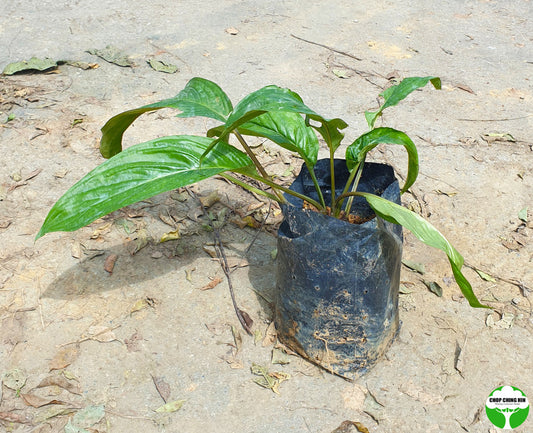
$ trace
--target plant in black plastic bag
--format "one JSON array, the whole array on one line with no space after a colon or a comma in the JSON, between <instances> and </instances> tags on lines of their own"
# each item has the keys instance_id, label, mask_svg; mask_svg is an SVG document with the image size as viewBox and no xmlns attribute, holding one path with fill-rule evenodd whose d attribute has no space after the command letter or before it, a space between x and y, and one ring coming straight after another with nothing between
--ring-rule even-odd
<instances>
[{"instance_id":1,"label":"plant in black plastic bag","mask_svg":"<svg viewBox=\"0 0 533 433\"><path fill-rule=\"evenodd\" d=\"M402 193L412 186L418 176L418 158L416 146L404 132L389 127L375 127L376 120L386 108L396 105L413 91L425 86L429 81L438 90L441 85L439 77L410 77L380 93L384 101L377 111L364 113L370 130L363 134L347 147L345 158L349 174L340 194L336 194L334 156L344 137L343 131L348 125L340 118L326 119L305 105L299 95L290 90L271 85L249 94L234 107L228 97L217 84L202 78L193 78L176 97L124 112L111 118L102 129L103 135L100 145L101 155L109 159L93 170L67 191L51 209L36 238L50 232L76 230L97 219L122 207L151 197L162 192L185 186L216 175L283 204L288 203L283 193L300 198L318 212L340 218L349 215L355 196L364 197L375 213L385 220L406 227L421 241L446 253L458 285L472 307L485 307L477 299L470 284L461 272L464 259L436 228L416 214L401 206L376 195L357 189L368 152L381 143L405 146L408 154L408 171ZM220 125L209 130L206 137L187 135L162 137L121 150L123 132L142 114L163 108L175 108L181 111L176 117L204 116L219 121ZM288 189L276 183L260 163L243 136L263 137L300 156L306 166L313 184L316 198ZM329 148L332 193L327 196L320 186L314 171L317 160L319 145L317 131ZM264 185L263 190L237 179L232 173L243 175ZM229 144L228 138L232 134L237 138L243 150Z\"/></svg>"}]
</instances>

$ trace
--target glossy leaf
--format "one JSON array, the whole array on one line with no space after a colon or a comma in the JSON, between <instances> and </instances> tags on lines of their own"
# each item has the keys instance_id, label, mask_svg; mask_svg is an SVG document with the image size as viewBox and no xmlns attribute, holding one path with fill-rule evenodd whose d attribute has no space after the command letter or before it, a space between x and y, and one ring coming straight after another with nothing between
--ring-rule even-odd
<instances>
[{"instance_id":1,"label":"glossy leaf","mask_svg":"<svg viewBox=\"0 0 533 433\"><path fill-rule=\"evenodd\" d=\"M348 126L340 119L328 120L317 114L303 103L301 97L296 93L288 89L281 88L277 86L271 85L262 88L248 95L236 105L234 109L228 118L223 129L217 128L209 133L219 135L220 139L225 139L230 133L244 124L261 115L268 112L288 112L304 114L307 117L318 122L322 125L326 125L327 130L333 135L334 129L339 125ZM207 153L211 149L207 149Z\"/></svg>"},{"instance_id":2,"label":"glossy leaf","mask_svg":"<svg viewBox=\"0 0 533 433\"><path fill-rule=\"evenodd\" d=\"M223 90L215 83L208 80L196 77L190 80L184 89L178 95L177 107L183 111L176 117L190 117L201 116L210 118L224 122L233 109L231 101Z\"/></svg>"},{"instance_id":3,"label":"glossy leaf","mask_svg":"<svg viewBox=\"0 0 533 433\"><path fill-rule=\"evenodd\" d=\"M100 152L104 158L109 158L121 152L122 148L122 138L125 131L138 117L144 113L165 108L175 108L183 111L177 117L185 117L202 116L211 118L224 122L227 116L232 110L232 105L230 100L217 84L201 78L192 78L186 86L176 97L167 99L135 109L126 111L115 116L108 120L102 129L102 137L100 145Z\"/></svg>"},{"instance_id":4,"label":"glossy leaf","mask_svg":"<svg viewBox=\"0 0 533 433\"><path fill-rule=\"evenodd\" d=\"M319 132L323 138L330 149L335 152L340 145L345 135L339 131L344 129L348 126L346 122L339 118L329 120L323 119L321 125L315 125L311 124L311 126ZM310 125L309 118L313 118L309 116L306 121Z\"/></svg>"},{"instance_id":5,"label":"glossy leaf","mask_svg":"<svg viewBox=\"0 0 533 433\"><path fill-rule=\"evenodd\" d=\"M465 297L472 307L483 308L491 308L480 303L474 293L471 285L461 271L464 261L463 257L435 227L415 213L406 208L391 202L373 194L365 193L356 193L365 198L376 214L385 220L403 226L409 230L421 241L427 245L441 250L447 255L456 281Z\"/></svg>"},{"instance_id":6,"label":"glossy leaf","mask_svg":"<svg viewBox=\"0 0 533 433\"><path fill-rule=\"evenodd\" d=\"M267 138L273 142L290 151L298 154L304 160L307 165L313 167L316 163L318 154L319 146L318 138L312 129L306 125L302 116L298 113L286 112L269 112L261 115L240 126L238 129L241 134Z\"/></svg>"},{"instance_id":7,"label":"glossy leaf","mask_svg":"<svg viewBox=\"0 0 533 433\"><path fill-rule=\"evenodd\" d=\"M348 167L350 170L365 158L366 154L378 145L383 143L388 144L395 144L404 146L408 154L408 171L405 183L401 192L404 193L415 182L418 175L419 168L418 159L418 155L416 147L412 140L403 132L390 128L383 127L376 128L357 138L346 150L346 158Z\"/></svg>"},{"instance_id":8,"label":"glossy leaf","mask_svg":"<svg viewBox=\"0 0 533 433\"><path fill-rule=\"evenodd\" d=\"M437 77L429 76L427 77L410 77L406 78L396 85L390 87L380 94L384 98L384 102L378 110L374 112L366 111L365 116L370 129L373 129L376 120L382 113L385 108L397 105L402 100L414 91L424 86L430 81L436 89L441 89L441 80Z\"/></svg>"},{"instance_id":9,"label":"glossy leaf","mask_svg":"<svg viewBox=\"0 0 533 433\"><path fill-rule=\"evenodd\" d=\"M205 158L200 166L200 157L213 140L209 138L190 136L170 136L157 139L130 147L97 167L67 191L56 203L50 211L36 238L53 231L71 231L79 229L98 218L125 206L151 197L157 194L191 184L227 171L246 173L254 172L253 163L247 155L235 148L223 142L219 142Z\"/></svg>"}]
</instances>

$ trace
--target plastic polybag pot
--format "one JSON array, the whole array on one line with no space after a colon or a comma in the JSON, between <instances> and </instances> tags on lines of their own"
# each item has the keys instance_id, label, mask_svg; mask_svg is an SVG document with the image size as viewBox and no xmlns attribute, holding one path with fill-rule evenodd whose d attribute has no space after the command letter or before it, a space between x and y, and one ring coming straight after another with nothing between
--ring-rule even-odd
<instances>
[{"instance_id":1,"label":"plastic polybag pot","mask_svg":"<svg viewBox=\"0 0 533 433\"><path fill-rule=\"evenodd\" d=\"M284 220L278 231L278 245L276 286L277 292L275 322L279 340L303 357L333 373L351 380L363 374L386 352L399 330L398 299L402 246L402 228L376 216L364 198L357 197L352 207L352 213L365 223L353 224L302 207L302 200L287 195L290 204L283 207ZM373 193L396 203L400 204L400 191L392 167L383 164L365 163L358 190ZM331 199L329 160L320 160L314 168L327 204ZM305 165L290 188L317 199L313 184ZM344 160L335 160L337 195L341 193L349 174Z\"/></svg>"}]
</instances>

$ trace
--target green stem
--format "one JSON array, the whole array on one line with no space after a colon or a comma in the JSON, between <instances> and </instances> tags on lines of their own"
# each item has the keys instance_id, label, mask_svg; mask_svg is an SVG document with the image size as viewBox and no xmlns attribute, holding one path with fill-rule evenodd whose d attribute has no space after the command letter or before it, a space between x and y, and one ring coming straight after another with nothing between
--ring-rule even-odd
<instances>
[{"instance_id":1,"label":"green stem","mask_svg":"<svg viewBox=\"0 0 533 433\"><path fill-rule=\"evenodd\" d=\"M269 179L253 174L246 173L246 175L267 185L271 187L274 191L279 190L285 193L296 197L302 200L307 202L318 209L320 211L324 210L323 206L315 200L309 197L275 183ZM286 203L287 201L281 194L277 195L283 198L282 200L277 200L282 203Z\"/></svg>"},{"instance_id":2,"label":"green stem","mask_svg":"<svg viewBox=\"0 0 533 433\"><path fill-rule=\"evenodd\" d=\"M308 171L311 177L318 195L321 204L323 208L326 208L326 205L324 197L317 180L315 172L313 167L307 164Z\"/></svg>"},{"instance_id":3,"label":"green stem","mask_svg":"<svg viewBox=\"0 0 533 433\"><path fill-rule=\"evenodd\" d=\"M278 197L274 195L260 189L252 186L226 173L221 173L220 176L231 182L236 184L247 190L266 197L270 199L275 201L279 201Z\"/></svg>"},{"instance_id":4,"label":"green stem","mask_svg":"<svg viewBox=\"0 0 533 433\"><path fill-rule=\"evenodd\" d=\"M350 190L350 192L356 192L363 170L366 157L366 154L358 164L355 179L352 186ZM346 204L345 209L345 213L348 215L351 211L351 209L353 202L354 197L350 196Z\"/></svg>"},{"instance_id":5,"label":"green stem","mask_svg":"<svg viewBox=\"0 0 533 433\"><path fill-rule=\"evenodd\" d=\"M270 177L262 165L257 158L255 154L248 145L240 133L235 129L233 132L236 137L241 144L248 155L252 160L254 164L263 177L268 179ZM282 202L285 200L279 192L274 189L274 192L278 198L277 201Z\"/></svg>"},{"instance_id":6,"label":"green stem","mask_svg":"<svg viewBox=\"0 0 533 433\"><path fill-rule=\"evenodd\" d=\"M360 165L360 161L352 170L346 183L342 194L343 194L347 193L355 177ZM335 200L335 205L335 214L334 212L335 217L338 217L340 213L342 204L342 201Z\"/></svg>"},{"instance_id":7,"label":"green stem","mask_svg":"<svg viewBox=\"0 0 533 433\"><path fill-rule=\"evenodd\" d=\"M332 212L334 212L335 206L335 180L334 159L334 151L332 148L331 144L329 144L330 158L330 164L331 186L331 208Z\"/></svg>"},{"instance_id":8,"label":"green stem","mask_svg":"<svg viewBox=\"0 0 533 433\"><path fill-rule=\"evenodd\" d=\"M359 192L347 192L342 194L337 197L336 202L335 200L336 205L340 202L346 198L351 197L360 196L364 197L366 195L373 195L369 193Z\"/></svg>"}]
</instances>

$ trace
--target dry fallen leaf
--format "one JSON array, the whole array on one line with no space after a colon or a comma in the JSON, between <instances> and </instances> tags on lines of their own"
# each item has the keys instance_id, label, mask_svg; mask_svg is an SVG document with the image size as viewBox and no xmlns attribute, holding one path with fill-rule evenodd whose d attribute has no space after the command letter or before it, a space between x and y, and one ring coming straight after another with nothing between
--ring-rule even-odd
<instances>
[{"instance_id":1,"label":"dry fallen leaf","mask_svg":"<svg viewBox=\"0 0 533 433\"><path fill-rule=\"evenodd\" d=\"M139 342L144 338L142 336L137 330L129 339L125 339L124 342L129 352L136 352L141 350L139 346Z\"/></svg>"},{"instance_id":2,"label":"dry fallen leaf","mask_svg":"<svg viewBox=\"0 0 533 433\"><path fill-rule=\"evenodd\" d=\"M199 289L200 290L204 291L213 289L215 287L223 281L222 278L218 277L215 277L207 284Z\"/></svg>"},{"instance_id":3,"label":"dry fallen leaf","mask_svg":"<svg viewBox=\"0 0 533 433\"><path fill-rule=\"evenodd\" d=\"M20 369L15 368L3 374L1 382L6 387L15 391L18 391L23 388L26 382L27 378L26 374Z\"/></svg>"},{"instance_id":4,"label":"dry fallen leaf","mask_svg":"<svg viewBox=\"0 0 533 433\"><path fill-rule=\"evenodd\" d=\"M76 360L79 354L79 345L71 345L64 348L59 351L54 357L51 361L49 365L49 371L62 369L66 367Z\"/></svg>"},{"instance_id":5,"label":"dry fallen leaf","mask_svg":"<svg viewBox=\"0 0 533 433\"><path fill-rule=\"evenodd\" d=\"M45 398L41 397L31 394L25 394L21 393L20 395L24 401L26 405L32 406L32 407L36 408L52 404L65 405L74 406L70 403L58 400Z\"/></svg>"},{"instance_id":6,"label":"dry fallen leaf","mask_svg":"<svg viewBox=\"0 0 533 433\"><path fill-rule=\"evenodd\" d=\"M11 423L24 424L28 424L32 422L32 421L23 414L19 414L12 412L0 412L0 420L5 421Z\"/></svg>"},{"instance_id":7,"label":"dry fallen leaf","mask_svg":"<svg viewBox=\"0 0 533 433\"><path fill-rule=\"evenodd\" d=\"M369 433L369 430L362 424L363 423L346 420L341 423L342 424L330 433L351 433L356 431L362 433ZM355 430L351 427L355 427L356 430Z\"/></svg>"},{"instance_id":8,"label":"dry fallen leaf","mask_svg":"<svg viewBox=\"0 0 533 433\"><path fill-rule=\"evenodd\" d=\"M274 344L277 338L277 333L276 331L274 322L271 322L268 327L265 334L265 338L264 338L262 343L262 347L266 347Z\"/></svg>"},{"instance_id":9,"label":"dry fallen leaf","mask_svg":"<svg viewBox=\"0 0 533 433\"><path fill-rule=\"evenodd\" d=\"M116 254L111 254L105 259L104 266L104 270L110 274L112 274L117 258L118 260L118 255Z\"/></svg>"},{"instance_id":10,"label":"dry fallen leaf","mask_svg":"<svg viewBox=\"0 0 533 433\"><path fill-rule=\"evenodd\" d=\"M186 401L187 400L178 400L170 402L169 402L155 410L155 412L162 413L167 413L174 412L180 409Z\"/></svg>"},{"instance_id":11,"label":"dry fallen leaf","mask_svg":"<svg viewBox=\"0 0 533 433\"><path fill-rule=\"evenodd\" d=\"M45 378L38 384L36 388L41 388L49 386L57 386L68 391L73 394L80 394L81 392L79 388L79 384L72 380L68 379L62 375L52 375Z\"/></svg>"},{"instance_id":12,"label":"dry fallen leaf","mask_svg":"<svg viewBox=\"0 0 533 433\"><path fill-rule=\"evenodd\" d=\"M180 231L181 230L177 229L176 230L168 232L163 234L160 240L160 243L163 243L169 241L180 239Z\"/></svg>"},{"instance_id":13,"label":"dry fallen leaf","mask_svg":"<svg viewBox=\"0 0 533 433\"><path fill-rule=\"evenodd\" d=\"M163 378L161 377L151 376L156 389L161 397L166 404L168 400L169 399L171 390L169 384L165 382Z\"/></svg>"}]
</instances>

